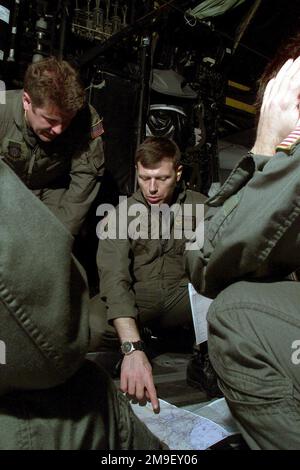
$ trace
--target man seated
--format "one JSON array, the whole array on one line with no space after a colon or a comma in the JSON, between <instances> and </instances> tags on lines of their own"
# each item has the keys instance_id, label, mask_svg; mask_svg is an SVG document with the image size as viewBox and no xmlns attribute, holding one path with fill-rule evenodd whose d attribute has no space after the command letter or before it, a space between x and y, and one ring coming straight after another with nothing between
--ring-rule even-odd
<instances>
[{"instance_id":1,"label":"man seated","mask_svg":"<svg viewBox=\"0 0 300 470\"><path fill-rule=\"evenodd\" d=\"M177 328L191 325L192 319L187 286L188 282L183 263L183 255L187 238L194 236L196 226L202 222L205 197L199 193L187 190L181 182L182 168L180 164L180 152L177 145L171 139L156 137L148 137L140 146L136 153L136 165L137 177L140 189L127 200L122 202L102 223L97 260L100 277L100 294L104 302L99 306L96 298L91 320L92 340L91 349L95 350L113 343L118 347L117 335L121 343L121 349L124 356L122 361L120 383L121 390L142 400L145 394L151 402L154 409L158 408L157 396L153 381L151 366L147 357L141 335L141 327L149 327L154 334L164 329L170 337Z\"/></svg>"},{"instance_id":2,"label":"man seated","mask_svg":"<svg viewBox=\"0 0 300 470\"><path fill-rule=\"evenodd\" d=\"M209 355L219 378L219 385L247 443L253 449L300 449L300 359L300 329L299 312L300 284L287 278L300 267L300 248L299 244L300 210L299 184L300 178L300 80L299 33L283 47L263 75L262 88L259 96L263 96L255 143L250 154L239 163L219 193L207 203L222 206L211 222L202 251L188 253L187 262L191 278L198 289L216 298L212 303L208 312L209 334ZM207 255L212 244L214 245L208 262L203 262L203 254Z\"/></svg>"},{"instance_id":3,"label":"man seated","mask_svg":"<svg viewBox=\"0 0 300 470\"><path fill-rule=\"evenodd\" d=\"M4 96L4 103L0 105L0 155L34 194L48 206L73 235L77 234L99 189L104 167L104 159L101 135L103 131L101 121L94 108L86 104L85 91L77 73L72 66L65 61L51 57L29 65L24 80L24 90L15 90L7 91Z\"/></svg>"}]
</instances>

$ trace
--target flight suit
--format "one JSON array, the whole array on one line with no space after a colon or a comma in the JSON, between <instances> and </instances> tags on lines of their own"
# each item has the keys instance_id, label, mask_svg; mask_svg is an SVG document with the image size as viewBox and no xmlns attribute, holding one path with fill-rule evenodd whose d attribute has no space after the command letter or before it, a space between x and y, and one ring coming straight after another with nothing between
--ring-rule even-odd
<instances>
[{"instance_id":1,"label":"flight suit","mask_svg":"<svg viewBox=\"0 0 300 470\"><path fill-rule=\"evenodd\" d=\"M89 341L89 297L87 287L81 267L72 256L73 238L60 221L26 187L9 167L0 159L0 216L1 220L0 241L0 336L1 346L5 345L4 355L1 347L0 368L0 450L9 450L160 449L162 444L134 415L126 399L116 388L104 371L85 359Z\"/></svg>"},{"instance_id":2,"label":"flight suit","mask_svg":"<svg viewBox=\"0 0 300 470\"><path fill-rule=\"evenodd\" d=\"M197 249L185 252L186 269L192 282L197 289L209 297L214 298L220 291L233 282L243 279L258 280L270 279L279 280L298 269L300 262L299 244L300 198L299 186L300 176L300 142L289 148L289 154L279 150L273 158L247 155L235 168L219 192L207 201L208 208L204 244Z\"/></svg>"},{"instance_id":3,"label":"flight suit","mask_svg":"<svg viewBox=\"0 0 300 470\"><path fill-rule=\"evenodd\" d=\"M188 252L186 256L187 266L192 280L199 290L214 298L208 313L208 339L210 360L219 377L219 385L246 441L252 449L300 449L300 380L299 351L297 356L297 344L300 345L300 321L299 310L300 288L299 282L287 280L287 276L300 267L300 139L287 146L280 145L272 158L248 155L239 163L217 195L210 199L206 204L219 208L206 226L206 240L201 250Z\"/></svg>"},{"instance_id":4,"label":"flight suit","mask_svg":"<svg viewBox=\"0 0 300 470\"><path fill-rule=\"evenodd\" d=\"M116 215L116 236L100 238L97 256L100 281L100 294L104 303L98 305L96 300L93 309L92 330L98 332L99 341L104 330L113 334L113 328L108 328L114 319L122 317L131 317L143 326L147 326L153 331L158 332L162 329L169 329L189 325L192 320L187 284L188 279L184 269L183 256L187 239L194 234L197 222L196 206L199 205L199 225L203 220L203 206L206 199L202 194L179 187L176 191L173 206L174 210L171 214L168 237L162 237L163 222L158 219L159 214L150 216L150 207L139 190L124 203L124 207L119 205L115 214L111 215L109 221ZM137 224L138 233L130 233L130 227L135 227L135 216L132 211L140 206L141 210L140 220L142 224ZM122 224L125 234L118 230Z\"/></svg>"},{"instance_id":5,"label":"flight suit","mask_svg":"<svg viewBox=\"0 0 300 470\"><path fill-rule=\"evenodd\" d=\"M78 112L66 130L51 142L42 142L27 125L25 120L22 99L23 90L12 90L5 93L5 104L0 104L0 155L34 194L48 206L70 231L73 235L77 234L93 201L98 193L100 185L100 179L104 170L104 159L103 146L101 137L102 127L101 121L94 108L88 105Z\"/></svg>"}]
</instances>

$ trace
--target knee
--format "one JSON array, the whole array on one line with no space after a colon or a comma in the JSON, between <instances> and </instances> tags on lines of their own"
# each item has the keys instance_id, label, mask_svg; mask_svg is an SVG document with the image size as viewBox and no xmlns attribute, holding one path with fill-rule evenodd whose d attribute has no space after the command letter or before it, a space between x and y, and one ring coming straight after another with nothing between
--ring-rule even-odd
<instances>
[{"instance_id":1,"label":"knee","mask_svg":"<svg viewBox=\"0 0 300 470\"><path fill-rule=\"evenodd\" d=\"M250 331L255 332L257 326L254 319L257 313L257 307L253 303L255 286L254 283L240 282L230 286L219 294L219 296L212 302L207 316L208 326L208 340L209 354L214 367L218 371L223 374L224 369L230 369L235 368L235 365L242 362L245 356L250 349L254 349L255 335L251 335Z\"/></svg>"},{"instance_id":2,"label":"knee","mask_svg":"<svg viewBox=\"0 0 300 470\"><path fill-rule=\"evenodd\" d=\"M208 342L210 359L219 376L223 379L234 384L234 377L242 377L243 382L250 375L257 380L265 380L279 378L290 375L290 359L292 339L295 335L296 326L290 327L291 322L298 313L298 288L297 283L268 283L240 282L227 288L212 302L208 314ZM278 360L280 364L281 374L278 374ZM289 301L289 307L285 307Z\"/></svg>"}]
</instances>

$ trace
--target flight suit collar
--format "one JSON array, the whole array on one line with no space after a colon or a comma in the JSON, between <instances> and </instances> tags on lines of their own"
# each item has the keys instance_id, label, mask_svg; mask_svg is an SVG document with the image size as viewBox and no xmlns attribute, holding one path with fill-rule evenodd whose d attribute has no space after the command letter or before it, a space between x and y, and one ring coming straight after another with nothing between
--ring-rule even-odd
<instances>
[{"instance_id":1,"label":"flight suit collar","mask_svg":"<svg viewBox=\"0 0 300 470\"><path fill-rule=\"evenodd\" d=\"M23 135L25 140L32 148L36 146L38 141L38 139L36 135L33 131L28 125L25 118L25 116L24 114L23 121Z\"/></svg>"},{"instance_id":2,"label":"flight suit collar","mask_svg":"<svg viewBox=\"0 0 300 470\"><path fill-rule=\"evenodd\" d=\"M23 90L20 90L20 92L18 98L17 104L14 115L14 119L16 126L20 129L21 129L23 125L24 113L23 103L22 98L23 94Z\"/></svg>"},{"instance_id":3,"label":"flight suit collar","mask_svg":"<svg viewBox=\"0 0 300 470\"><path fill-rule=\"evenodd\" d=\"M30 127L28 125L26 121L25 116L22 97L23 95L23 90L21 90L20 93L18 100L18 103L14 117L15 124L22 134L25 141L30 147L34 147L37 143L37 137Z\"/></svg>"}]
</instances>

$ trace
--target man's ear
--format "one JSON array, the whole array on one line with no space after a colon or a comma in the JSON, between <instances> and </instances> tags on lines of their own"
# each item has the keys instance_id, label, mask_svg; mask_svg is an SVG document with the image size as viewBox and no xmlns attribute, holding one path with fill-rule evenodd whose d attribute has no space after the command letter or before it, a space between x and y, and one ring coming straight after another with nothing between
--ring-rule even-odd
<instances>
[{"instance_id":1,"label":"man's ear","mask_svg":"<svg viewBox=\"0 0 300 470\"><path fill-rule=\"evenodd\" d=\"M176 181L179 182L181 178L183 169L182 165L179 165L177 169L176 170Z\"/></svg>"},{"instance_id":2,"label":"man's ear","mask_svg":"<svg viewBox=\"0 0 300 470\"><path fill-rule=\"evenodd\" d=\"M23 98L22 96L24 110L26 111L28 110L30 105L31 105L31 99L27 92L24 91L23 94Z\"/></svg>"}]
</instances>

